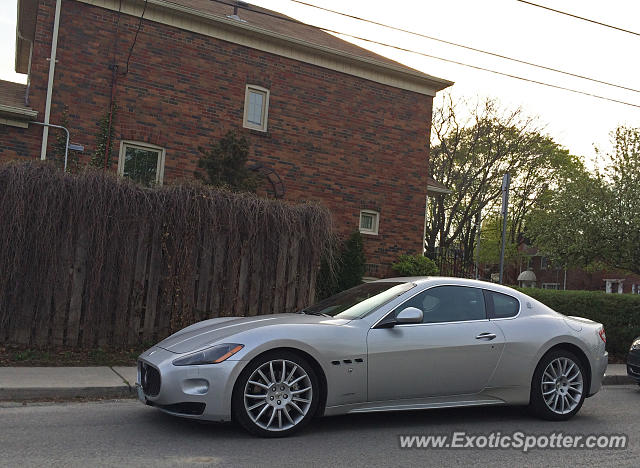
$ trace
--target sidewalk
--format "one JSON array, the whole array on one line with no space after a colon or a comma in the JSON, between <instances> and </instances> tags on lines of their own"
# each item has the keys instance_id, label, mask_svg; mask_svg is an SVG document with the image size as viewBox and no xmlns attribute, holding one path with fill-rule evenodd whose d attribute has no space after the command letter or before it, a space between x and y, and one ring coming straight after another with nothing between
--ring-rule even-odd
<instances>
[{"instance_id":1,"label":"sidewalk","mask_svg":"<svg viewBox=\"0 0 640 468\"><path fill-rule=\"evenodd\" d=\"M137 377L137 369L133 367L108 367L0 367L0 401L18 401L40 399L106 398L113 398L134 397L136 392L135 385Z\"/></svg>"},{"instance_id":2,"label":"sidewalk","mask_svg":"<svg viewBox=\"0 0 640 468\"><path fill-rule=\"evenodd\" d=\"M128 398L135 397L137 372L136 367L117 367L0 367L0 401L19 401L39 399L107 398ZM633 384L632 380L627 375L625 364L610 364L602 384L607 385L618 385Z\"/></svg>"}]
</instances>

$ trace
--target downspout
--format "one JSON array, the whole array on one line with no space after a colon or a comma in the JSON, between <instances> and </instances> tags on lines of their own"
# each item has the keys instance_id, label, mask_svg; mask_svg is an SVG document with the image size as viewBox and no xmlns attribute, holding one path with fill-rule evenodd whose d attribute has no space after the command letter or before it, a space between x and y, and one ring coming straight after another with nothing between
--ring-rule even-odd
<instances>
[{"instance_id":1,"label":"downspout","mask_svg":"<svg viewBox=\"0 0 640 468\"><path fill-rule=\"evenodd\" d=\"M23 36L19 30L18 30L17 34L19 38L29 43L29 59L27 73L27 86L25 91L24 100L24 104L29 107L29 95L31 79L31 70L33 54L33 41Z\"/></svg>"},{"instance_id":2,"label":"downspout","mask_svg":"<svg viewBox=\"0 0 640 468\"><path fill-rule=\"evenodd\" d=\"M427 194L425 198L425 206L424 225L423 229L422 246L422 256L426 256L426 241L427 225L429 209L429 196L427 191Z\"/></svg>"},{"instance_id":3,"label":"downspout","mask_svg":"<svg viewBox=\"0 0 640 468\"><path fill-rule=\"evenodd\" d=\"M47 149L49 124L54 77L56 60L60 13L62 0L56 0L56 6L54 20L54 26L53 31L50 61L45 109L43 133L41 151L41 160L45 160Z\"/></svg>"}]
</instances>

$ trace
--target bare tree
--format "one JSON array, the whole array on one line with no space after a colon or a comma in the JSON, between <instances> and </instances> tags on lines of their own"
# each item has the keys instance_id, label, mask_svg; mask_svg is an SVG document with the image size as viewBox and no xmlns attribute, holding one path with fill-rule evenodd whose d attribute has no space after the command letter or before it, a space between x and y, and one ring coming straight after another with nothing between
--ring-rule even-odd
<instances>
[{"instance_id":1,"label":"bare tree","mask_svg":"<svg viewBox=\"0 0 640 468\"><path fill-rule=\"evenodd\" d=\"M508 236L511 242L515 242L528 212L535 204L537 199L553 181L555 170L563 165L570 155L549 137L542 134L535 119L524 115L521 109L503 110L492 98L479 101L471 108L465 103L455 103L450 96L445 96L441 105L434 110L431 148L430 175L452 190L451 194L435 198L430 205L430 211L427 221L425 245L427 252L434 252L437 247L445 249L455 248L461 250L465 260L470 261L475 248L477 232L476 218L480 212L483 218L494 213L498 208L501 196L501 179L504 173L510 172L512 177L511 218ZM463 111L458 109L464 105L467 109ZM463 120L459 115L469 115Z\"/></svg>"}]
</instances>

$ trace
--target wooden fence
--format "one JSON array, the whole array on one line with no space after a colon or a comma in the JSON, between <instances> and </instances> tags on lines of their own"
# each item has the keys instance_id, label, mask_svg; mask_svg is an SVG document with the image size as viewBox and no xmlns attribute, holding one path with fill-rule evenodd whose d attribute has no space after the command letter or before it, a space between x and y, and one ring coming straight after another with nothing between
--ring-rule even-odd
<instances>
[{"instance_id":1,"label":"wooden fence","mask_svg":"<svg viewBox=\"0 0 640 468\"><path fill-rule=\"evenodd\" d=\"M85 189L117 185L118 197L144 196L145 202L154 201L158 190L160 205L151 208L161 217L143 216L145 211L131 212L126 200L112 199L108 213L88 209L71 215L63 211L46 214L37 207L38 197L46 197L48 193L38 194L38 180L30 181L25 173L20 183L2 186L2 179L12 175L0 169L0 203L18 203L21 215L0 226L0 248L16 250L0 258L0 298L0 338L7 343L41 347L52 346L89 347L98 345L118 348L150 344L193 322L213 317L254 315L297 311L314 300L317 267L330 242L330 219L326 210L310 205L293 206L248 196L208 191L201 197L202 189L165 188L148 191L104 175L94 173L77 176L51 173L51 169L37 166L31 171L42 171L57 184L65 202L47 208L75 210L72 198ZM181 197L187 200L189 219L182 222L179 215L170 221L171 199ZM61 238L38 240L38 236L50 236L53 230L66 235ZM11 216L10 209L0 207L0 215ZM9 194L12 185L21 193ZM25 196L29 203L16 201Z\"/></svg>"}]
</instances>

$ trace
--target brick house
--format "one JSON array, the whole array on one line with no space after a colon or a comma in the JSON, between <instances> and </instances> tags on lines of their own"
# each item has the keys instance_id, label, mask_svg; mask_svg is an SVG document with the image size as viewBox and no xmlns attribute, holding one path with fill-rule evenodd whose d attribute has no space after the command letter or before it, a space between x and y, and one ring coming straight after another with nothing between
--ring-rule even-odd
<instances>
[{"instance_id":1,"label":"brick house","mask_svg":"<svg viewBox=\"0 0 640 468\"><path fill-rule=\"evenodd\" d=\"M124 176L133 174L132 166L143 165L149 178L140 182L170 183L192 177L203 148L230 130L235 130L250 140L252 163L265 173L265 190L293 201L315 200L331 209L337 231L344 236L358 229L364 234L369 276L384 276L398 254L421 252L426 195L443 193L446 189L427 176L432 105L435 94L453 83L412 69L269 10L241 3L239 7L211 0L18 0L18 15L15 71L28 74L28 85L0 81L0 160L52 158L58 129L45 129L29 121L67 124L73 142L86 148L79 156L82 165L88 162L97 144L101 121L112 120L114 135L107 143L114 151L110 169ZM115 112L110 114L111 102L118 104Z\"/></svg>"},{"instance_id":2,"label":"brick house","mask_svg":"<svg viewBox=\"0 0 640 468\"><path fill-rule=\"evenodd\" d=\"M555 265L541 252L535 247L530 246L523 242L518 247L521 257L518 267L508 270L509 284L515 284L526 287L535 287L544 289L604 291L608 293L623 293L640 294L640 275L624 271L603 269L590 271L580 268L573 268L565 269Z\"/></svg>"}]
</instances>

